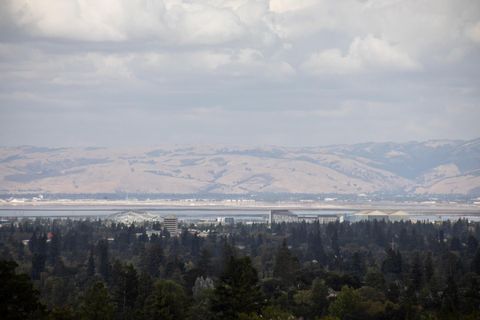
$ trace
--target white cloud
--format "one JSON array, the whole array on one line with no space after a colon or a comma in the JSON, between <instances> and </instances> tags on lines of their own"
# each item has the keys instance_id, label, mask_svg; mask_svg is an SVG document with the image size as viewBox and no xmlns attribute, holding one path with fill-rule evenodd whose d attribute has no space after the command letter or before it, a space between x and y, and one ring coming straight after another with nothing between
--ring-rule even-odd
<instances>
[{"instance_id":1,"label":"white cloud","mask_svg":"<svg viewBox=\"0 0 480 320\"><path fill-rule=\"evenodd\" d=\"M480 44L480 21L469 27L468 28L466 32L469 39L478 44Z\"/></svg>"},{"instance_id":2,"label":"white cloud","mask_svg":"<svg viewBox=\"0 0 480 320\"><path fill-rule=\"evenodd\" d=\"M37 1L33 0L8 0L3 5L15 26L34 36L85 41L111 41L115 42L144 39L158 40L177 45L214 44L229 42L245 37L256 38L259 30L264 38L274 39L276 37L272 32L268 15L268 5L266 1L245 0L240 3L225 1L203 1L193 2L185 0L105 0L101 1L89 0L76 1L54 0Z\"/></svg>"},{"instance_id":3,"label":"white cloud","mask_svg":"<svg viewBox=\"0 0 480 320\"><path fill-rule=\"evenodd\" d=\"M383 40L370 35L363 38L356 37L350 45L345 55L339 49L331 49L312 54L302 66L305 71L317 74L342 74L376 70L395 70L399 71L406 70L408 71L420 69L420 65L398 47L394 46Z\"/></svg>"},{"instance_id":4,"label":"white cloud","mask_svg":"<svg viewBox=\"0 0 480 320\"><path fill-rule=\"evenodd\" d=\"M318 4L319 1L315 0L270 0L269 4L270 8L273 12L279 13L283 13L291 11L296 11L305 9L313 6L317 4Z\"/></svg>"},{"instance_id":5,"label":"white cloud","mask_svg":"<svg viewBox=\"0 0 480 320\"><path fill-rule=\"evenodd\" d=\"M100 123L106 115L130 122L132 113L143 111L130 140L147 139L154 141L164 134L169 134L181 144L196 134L196 121L184 124L183 117L171 118L172 110L185 116L200 106L205 118L221 118L205 124L213 141L220 136L227 142L232 128L238 140L256 141L260 132L271 143L281 144L287 136L290 142L331 143L328 139L355 141L367 140L390 128L395 128L387 139L422 139L449 134L459 138L467 138L480 132L477 124L480 96L478 53L480 40L480 1L474 0L177 0L0 0L0 128L10 127L8 135L0 134L0 143L9 139L14 143L29 143L28 128L41 120L53 142L64 137L51 128L63 125L56 115L62 113L73 119L65 128L91 135L89 141L98 140L93 124L86 131L70 113L71 108L90 123ZM439 105L447 105L460 111L454 117ZM144 129L143 120L153 123L148 130ZM168 123L170 129L161 131L162 123ZM443 125L433 125L432 115ZM313 77L306 74L325 75ZM221 113L214 106L221 106Z\"/></svg>"}]
</instances>

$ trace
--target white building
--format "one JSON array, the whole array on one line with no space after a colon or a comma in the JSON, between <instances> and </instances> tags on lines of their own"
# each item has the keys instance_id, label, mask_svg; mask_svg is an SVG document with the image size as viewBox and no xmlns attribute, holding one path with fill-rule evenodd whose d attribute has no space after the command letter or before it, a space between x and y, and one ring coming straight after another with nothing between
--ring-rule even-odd
<instances>
[{"instance_id":1,"label":"white building","mask_svg":"<svg viewBox=\"0 0 480 320\"><path fill-rule=\"evenodd\" d=\"M375 221L373 220L382 221L405 221L412 220L410 214L404 211L398 210L393 210L395 211L389 210L385 211L379 210L366 210L355 213L347 218L350 222L365 221Z\"/></svg>"},{"instance_id":2,"label":"white building","mask_svg":"<svg viewBox=\"0 0 480 320\"><path fill-rule=\"evenodd\" d=\"M389 214L389 220L392 221L405 221L412 220L412 219L409 213L406 212L401 210L399 210Z\"/></svg>"},{"instance_id":3,"label":"white building","mask_svg":"<svg viewBox=\"0 0 480 320\"><path fill-rule=\"evenodd\" d=\"M271 210L270 214L269 223L281 223L283 222L287 223L294 222L300 222L313 223L318 221L319 223L324 224L332 222L344 222L344 214L318 214L304 215L300 216L291 212L288 210Z\"/></svg>"},{"instance_id":4,"label":"white building","mask_svg":"<svg viewBox=\"0 0 480 320\"><path fill-rule=\"evenodd\" d=\"M343 215L329 214L320 214L317 216L320 224L326 224L331 222L335 222L340 221L338 222L343 222Z\"/></svg>"},{"instance_id":5,"label":"white building","mask_svg":"<svg viewBox=\"0 0 480 320\"><path fill-rule=\"evenodd\" d=\"M117 222L118 223L130 224L135 223L150 222L154 222L159 220L159 216L148 212L140 211L128 210L130 211L124 211L112 214L107 217L108 220Z\"/></svg>"},{"instance_id":6,"label":"white building","mask_svg":"<svg viewBox=\"0 0 480 320\"><path fill-rule=\"evenodd\" d=\"M217 222L222 224L225 225L234 225L235 221L234 217L219 217L217 220Z\"/></svg>"},{"instance_id":7,"label":"white building","mask_svg":"<svg viewBox=\"0 0 480 320\"><path fill-rule=\"evenodd\" d=\"M269 220L270 224L275 223L280 223L284 222L287 223L294 222L298 222L299 220L298 216L288 210L280 210L276 209L278 210L271 210Z\"/></svg>"}]
</instances>

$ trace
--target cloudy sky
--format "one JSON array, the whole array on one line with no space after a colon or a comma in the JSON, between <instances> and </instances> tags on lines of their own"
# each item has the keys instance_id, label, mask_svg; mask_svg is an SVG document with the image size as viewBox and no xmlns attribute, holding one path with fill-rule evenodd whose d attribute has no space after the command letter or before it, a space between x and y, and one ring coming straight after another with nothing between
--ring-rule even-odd
<instances>
[{"instance_id":1,"label":"cloudy sky","mask_svg":"<svg viewBox=\"0 0 480 320\"><path fill-rule=\"evenodd\" d=\"M0 145L85 146L120 146L172 144L317 145L371 141L402 141L453 138L466 139L480 137L480 0L195 0L0 0Z\"/></svg>"}]
</instances>

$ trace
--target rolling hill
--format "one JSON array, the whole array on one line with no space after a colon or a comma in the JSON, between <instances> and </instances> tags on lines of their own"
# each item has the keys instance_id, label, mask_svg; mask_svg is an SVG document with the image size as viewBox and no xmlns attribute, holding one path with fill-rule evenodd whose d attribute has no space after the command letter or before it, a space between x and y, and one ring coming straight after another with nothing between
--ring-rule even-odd
<instances>
[{"instance_id":1,"label":"rolling hill","mask_svg":"<svg viewBox=\"0 0 480 320\"><path fill-rule=\"evenodd\" d=\"M403 194L453 194L480 195L480 139L468 141L451 140L399 143L370 143L297 148L285 147L250 147L200 146L149 148L43 148L27 146L0 148L0 193L9 194L42 193L87 194L97 193L206 194L297 193L317 194L321 193L350 194L385 192Z\"/></svg>"}]
</instances>

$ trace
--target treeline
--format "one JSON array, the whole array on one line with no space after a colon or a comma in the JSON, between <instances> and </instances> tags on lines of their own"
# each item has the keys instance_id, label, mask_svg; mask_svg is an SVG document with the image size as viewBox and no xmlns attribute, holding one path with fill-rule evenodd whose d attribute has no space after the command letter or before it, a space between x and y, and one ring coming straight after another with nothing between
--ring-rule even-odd
<instances>
[{"instance_id":1,"label":"treeline","mask_svg":"<svg viewBox=\"0 0 480 320\"><path fill-rule=\"evenodd\" d=\"M308 224L304 223L276 224L271 227L262 224L226 226L184 226L179 237L172 237L157 223L126 225L97 220L86 221L37 219L15 221L0 228L0 316L5 319L298 319L480 319L480 224L461 220L440 224L373 221L353 223ZM208 231L208 236L200 237L200 231Z\"/></svg>"}]
</instances>

